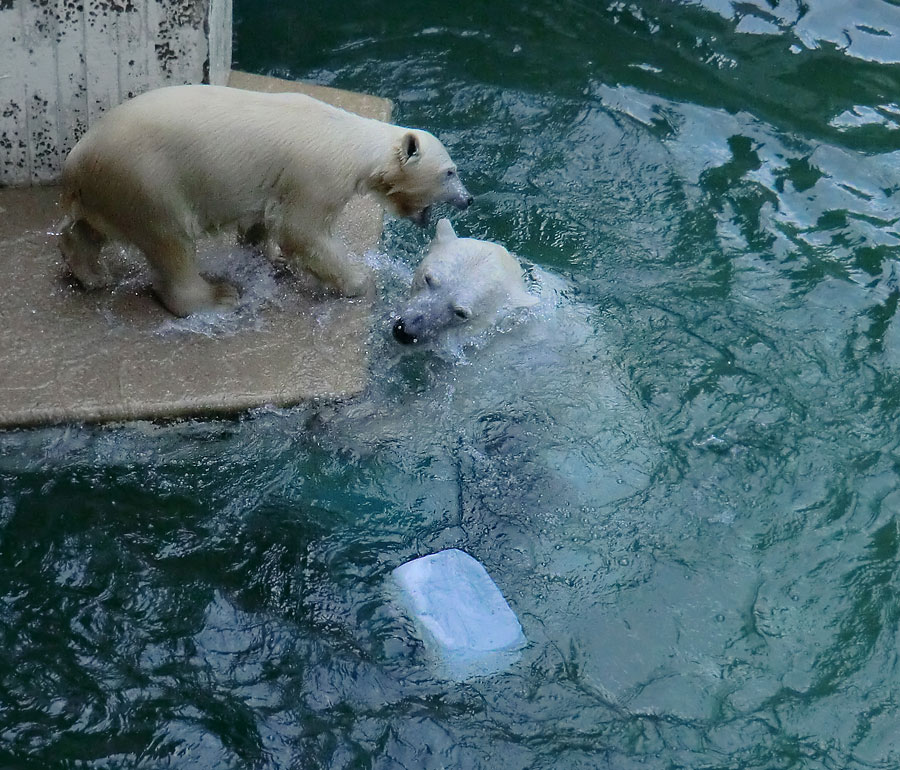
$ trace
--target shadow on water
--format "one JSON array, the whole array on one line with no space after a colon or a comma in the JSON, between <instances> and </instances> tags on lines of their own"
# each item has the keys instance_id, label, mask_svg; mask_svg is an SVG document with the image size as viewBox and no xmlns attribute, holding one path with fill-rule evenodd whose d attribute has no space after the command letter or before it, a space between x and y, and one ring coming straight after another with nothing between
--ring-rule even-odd
<instances>
[{"instance_id":1,"label":"shadow on water","mask_svg":"<svg viewBox=\"0 0 900 770\"><path fill-rule=\"evenodd\" d=\"M617 768L648 767L894 769L900 760L896 729L898 493L898 283L898 8L894 2L676 2L448 5L350 3L338 15L331 4L238 1L236 62L243 68L389 95L401 123L428 127L445 141L478 203L453 223L461 234L500 241L525 260L544 303L534 314L470 345L400 354L388 338L388 318L429 238L406 223L388 222L383 252L373 256L385 305L372 339L373 383L366 395L343 405L257 411L238 420L14 432L0 436L0 632L6 653L0 667L0 766L403 767ZM446 547L462 547L483 562L516 610L530 643L519 663L498 676L455 685L440 681L383 592L384 576L408 558Z\"/></svg>"}]
</instances>

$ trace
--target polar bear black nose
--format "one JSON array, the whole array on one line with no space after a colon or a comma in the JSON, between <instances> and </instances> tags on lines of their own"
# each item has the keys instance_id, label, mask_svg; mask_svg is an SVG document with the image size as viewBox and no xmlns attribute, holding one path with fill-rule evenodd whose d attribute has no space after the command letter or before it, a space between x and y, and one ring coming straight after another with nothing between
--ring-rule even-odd
<instances>
[{"instance_id":1,"label":"polar bear black nose","mask_svg":"<svg viewBox=\"0 0 900 770\"><path fill-rule=\"evenodd\" d=\"M393 327L393 336L400 344L410 344L418 341L417 337L408 333L404 327L403 319L399 319Z\"/></svg>"}]
</instances>

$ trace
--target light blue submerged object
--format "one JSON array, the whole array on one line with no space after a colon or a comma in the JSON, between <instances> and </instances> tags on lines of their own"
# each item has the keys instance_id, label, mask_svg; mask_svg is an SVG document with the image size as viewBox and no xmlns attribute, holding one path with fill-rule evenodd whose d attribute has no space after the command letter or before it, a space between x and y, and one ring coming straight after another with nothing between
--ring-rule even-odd
<instances>
[{"instance_id":1,"label":"light blue submerged object","mask_svg":"<svg viewBox=\"0 0 900 770\"><path fill-rule=\"evenodd\" d=\"M498 672L519 658L519 650L527 643L520 624L499 589L480 562L458 549L450 549L412 560L396 568L391 575L399 591L399 600L413 621L427 649L437 660L443 674L450 679L458 681Z\"/></svg>"}]
</instances>

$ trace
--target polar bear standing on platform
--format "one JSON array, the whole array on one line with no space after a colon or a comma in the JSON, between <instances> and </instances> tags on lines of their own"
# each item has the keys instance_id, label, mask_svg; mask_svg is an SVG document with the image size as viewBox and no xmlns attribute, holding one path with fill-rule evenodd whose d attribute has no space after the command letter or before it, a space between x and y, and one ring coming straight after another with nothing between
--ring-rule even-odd
<instances>
[{"instance_id":1,"label":"polar bear standing on platform","mask_svg":"<svg viewBox=\"0 0 900 770\"><path fill-rule=\"evenodd\" d=\"M502 246L494 242L458 237L448 219L441 219L437 225L435 237L426 256L416 270L412 282L409 301L399 313L393 326L393 336L401 344L410 344L433 339L443 332L465 325L468 332L474 334L491 326L505 313L517 308L532 307L539 299L527 292L522 269L517 260Z\"/></svg>"},{"instance_id":2,"label":"polar bear standing on platform","mask_svg":"<svg viewBox=\"0 0 900 770\"><path fill-rule=\"evenodd\" d=\"M333 231L338 215L352 197L371 193L390 212L425 226L432 204L447 202L464 209L472 202L443 144L430 133L360 117L305 95L290 93L270 94L223 87L197 85L168 87L149 92L114 108L84 135L68 156L63 171L63 204L68 216L61 235L60 248L75 276L89 289L108 282L100 253L108 238L129 242L142 250L154 272L154 289L164 305L177 316L234 306L238 292L227 283L212 284L199 274L195 259L196 241L201 234L228 227L261 233L268 252L296 262L330 288L349 297L364 294L371 288L371 275L361 261L352 259Z\"/></svg>"}]
</instances>

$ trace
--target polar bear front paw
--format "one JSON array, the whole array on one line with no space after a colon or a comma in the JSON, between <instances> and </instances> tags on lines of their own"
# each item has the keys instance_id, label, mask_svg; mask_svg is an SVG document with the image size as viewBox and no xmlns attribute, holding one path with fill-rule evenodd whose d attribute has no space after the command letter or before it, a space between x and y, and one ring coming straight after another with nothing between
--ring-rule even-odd
<instances>
[{"instance_id":1,"label":"polar bear front paw","mask_svg":"<svg viewBox=\"0 0 900 770\"><path fill-rule=\"evenodd\" d=\"M215 309L224 311L233 309L237 306L240 296L239 290L233 285L224 281L211 284L213 288L213 300L215 304Z\"/></svg>"},{"instance_id":2,"label":"polar bear front paw","mask_svg":"<svg viewBox=\"0 0 900 770\"><path fill-rule=\"evenodd\" d=\"M210 283L198 275L192 280L173 285L159 284L153 286L162 303L176 316L183 317L202 312L226 312L232 310L237 305L240 295L237 287L225 282Z\"/></svg>"},{"instance_id":3,"label":"polar bear front paw","mask_svg":"<svg viewBox=\"0 0 900 770\"><path fill-rule=\"evenodd\" d=\"M347 298L367 297L374 294L375 286L374 276L369 272L361 271L358 273L350 274L343 276L338 280L336 288L339 294Z\"/></svg>"}]
</instances>

